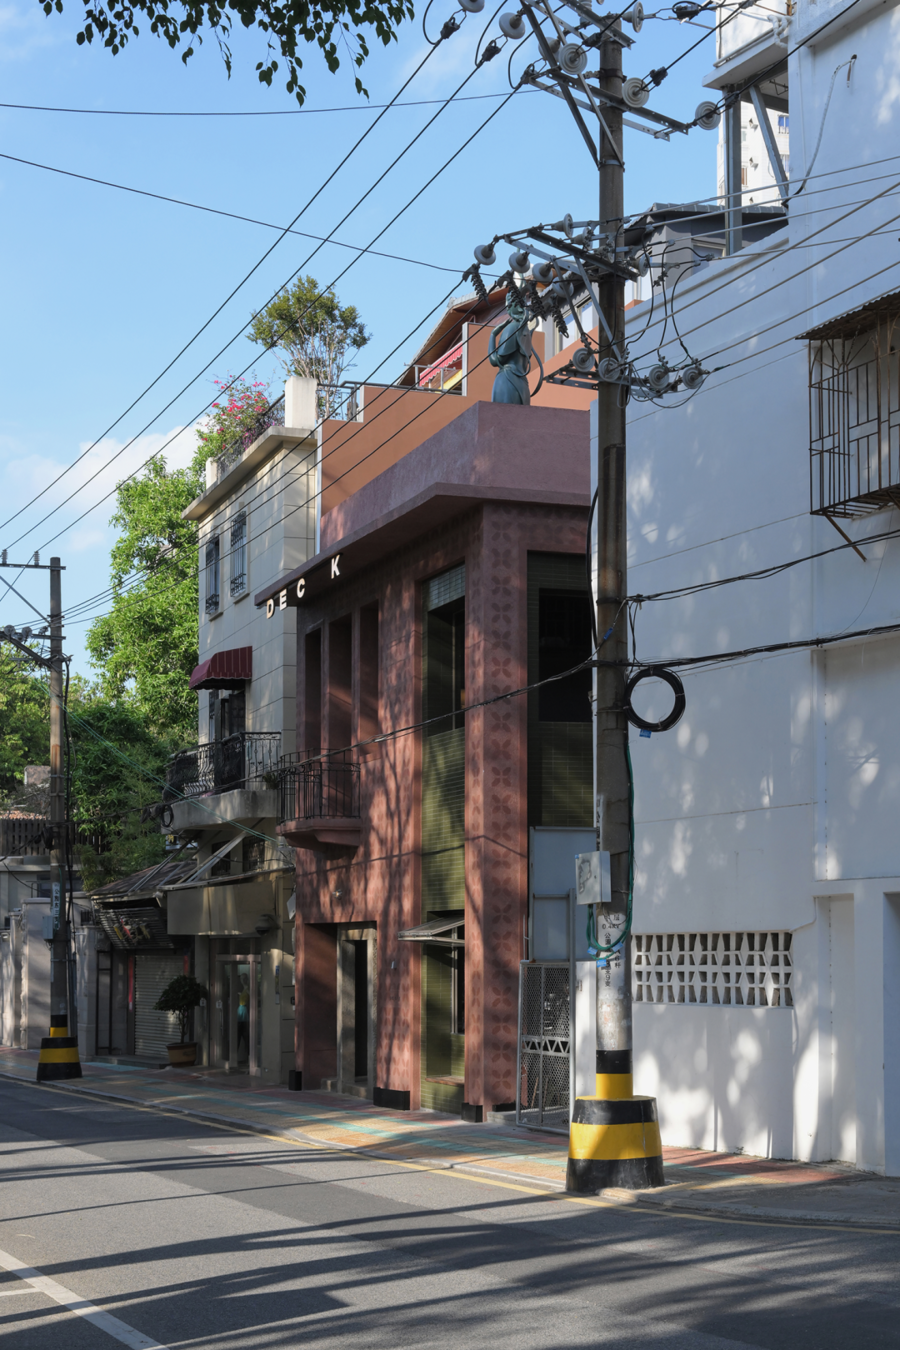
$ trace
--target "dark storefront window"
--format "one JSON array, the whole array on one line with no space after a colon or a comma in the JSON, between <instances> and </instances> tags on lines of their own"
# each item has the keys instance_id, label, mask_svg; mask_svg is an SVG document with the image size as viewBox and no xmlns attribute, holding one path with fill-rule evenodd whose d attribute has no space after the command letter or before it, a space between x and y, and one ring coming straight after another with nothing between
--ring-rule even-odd
<instances>
[{"instance_id":1,"label":"dark storefront window","mask_svg":"<svg viewBox=\"0 0 900 1350\"><path fill-rule=\"evenodd\" d=\"M591 694L592 676L589 667L563 680L551 682L528 696L528 825L556 827L590 827L593 817L592 794L593 764ZM590 657L591 645L589 597L583 555L530 554L528 561L528 678L530 684L558 675Z\"/></svg>"},{"instance_id":2,"label":"dark storefront window","mask_svg":"<svg viewBox=\"0 0 900 1350\"><path fill-rule=\"evenodd\" d=\"M458 914L461 926L454 930L462 938L465 903L465 616L465 569L461 565L429 581L423 589L423 717L440 719L426 728L422 743L422 921ZM422 966L422 1106L453 1111L461 1111L465 1056L464 949L426 943Z\"/></svg>"}]
</instances>

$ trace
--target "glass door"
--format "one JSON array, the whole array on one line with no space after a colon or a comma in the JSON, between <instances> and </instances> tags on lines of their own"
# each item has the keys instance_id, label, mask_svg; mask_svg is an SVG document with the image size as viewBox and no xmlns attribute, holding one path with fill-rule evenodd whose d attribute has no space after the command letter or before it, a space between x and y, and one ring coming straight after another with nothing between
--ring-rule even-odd
<instances>
[{"instance_id":1,"label":"glass door","mask_svg":"<svg viewBox=\"0 0 900 1350\"><path fill-rule=\"evenodd\" d=\"M216 959L215 1042L214 1061L216 1065L229 1071L256 1074L260 1073L261 1029L261 1013L259 956L222 956Z\"/></svg>"}]
</instances>

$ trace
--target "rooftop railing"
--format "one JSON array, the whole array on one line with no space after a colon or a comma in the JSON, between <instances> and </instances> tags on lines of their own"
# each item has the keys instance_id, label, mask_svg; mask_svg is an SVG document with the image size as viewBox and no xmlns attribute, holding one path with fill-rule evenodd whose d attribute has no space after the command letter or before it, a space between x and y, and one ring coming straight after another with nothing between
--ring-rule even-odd
<instances>
[{"instance_id":1,"label":"rooftop railing","mask_svg":"<svg viewBox=\"0 0 900 1350\"><path fill-rule=\"evenodd\" d=\"M238 461L250 446L272 426L284 424L285 406L285 398L283 394L261 412L255 420L217 457L219 478Z\"/></svg>"}]
</instances>

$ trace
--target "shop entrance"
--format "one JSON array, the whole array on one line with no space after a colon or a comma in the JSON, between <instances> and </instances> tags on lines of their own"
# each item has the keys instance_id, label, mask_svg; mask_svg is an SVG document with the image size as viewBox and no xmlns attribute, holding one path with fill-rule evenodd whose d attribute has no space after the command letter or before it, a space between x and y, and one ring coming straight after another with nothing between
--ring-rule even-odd
<instances>
[{"instance_id":1,"label":"shop entrance","mask_svg":"<svg viewBox=\"0 0 900 1350\"><path fill-rule=\"evenodd\" d=\"M257 955L217 956L215 963L212 1061L214 1066L230 1072L259 1073L261 1061L261 1017L260 960Z\"/></svg>"}]
</instances>

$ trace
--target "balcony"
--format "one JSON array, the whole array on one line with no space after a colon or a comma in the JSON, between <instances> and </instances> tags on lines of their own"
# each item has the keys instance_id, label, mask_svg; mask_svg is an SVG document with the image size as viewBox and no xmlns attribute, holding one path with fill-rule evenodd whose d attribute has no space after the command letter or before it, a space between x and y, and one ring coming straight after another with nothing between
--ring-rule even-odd
<instances>
[{"instance_id":1,"label":"balcony","mask_svg":"<svg viewBox=\"0 0 900 1350\"><path fill-rule=\"evenodd\" d=\"M310 759L293 763L286 756L280 771L280 823L278 831L290 844L332 857L355 851L361 841L360 796L360 764L340 759Z\"/></svg>"},{"instance_id":2,"label":"balcony","mask_svg":"<svg viewBox=\"0 0 900 1350\"><path fill-rule=\"evenodd\" d=\"M235 734L219 742L211 742L177 752L167 765L162 824L165 830L207 829L220 827L223 821L276 816L278 807L276 786L281 740L280 733L256 733L244 732ZM199 801L210 796L221 798L213 811Z\"/></svg>"},{"instance_id":3,"label":"balcony","mask_svg":"<svg viewBox=\"0 0 900 1350\"><path fill-rule=\"evenodd\" d=\"M218 478L222 477L234 464L238 462L249 447L271 427L277 425L283 425L285 413L285 396L282 395L263 410L250 426L216 458L218 469Z\"/></svg>"}]
</instances>

